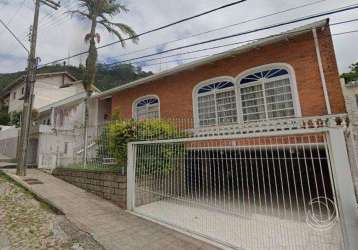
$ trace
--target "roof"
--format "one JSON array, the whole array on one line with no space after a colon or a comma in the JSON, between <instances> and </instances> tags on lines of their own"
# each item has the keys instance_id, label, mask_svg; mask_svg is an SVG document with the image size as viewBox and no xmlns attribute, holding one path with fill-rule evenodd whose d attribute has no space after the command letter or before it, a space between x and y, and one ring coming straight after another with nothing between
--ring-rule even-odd
<instances>
[{"instance_id":1,"label":"roof","mask_svg":"<svg viewBox=\"0 0 358 250\"><path fill-rule=\"evenodd\" d=\"M77 81L77 80L74 76L69 73L65 71L61 72L55 72L38 74L37 73L36 78L46 78L55 76L64 75L68 76L72 81ZM22 83L25 79L25 75L22 75L16 79L6 87L3 89L3 93L1 95L2 97L7 95L9 93L10 89L17 85L17 84Z\"/></svg>"},{"instance_id":2,"label":"roof","mask_svg":"<svg viewBox=\"0 0 358 250\"><path fill-rule=\"evenodd\" d=\"M42 107L38 109L38 112L41 113L52 109L58 107L71 104L75 104L80 102L86 98L86 92L81 92L66 98L62 99L58 101Z\"/></svg>"},{"instance_id":3,"label":"roof","mask_svg":"<svg viewBox=\"0 0 358 250\"><path fill-rule=\"evenodd\" d=\"M147 83L172 75L176 74L180 72L192 69L212 62L243 53L256 48L262 46L274 43L309 32L315 28L319 28L327 26L329 23L329 19L325 19L315 22L293 29L289 30L285 32L274 35L269 36L230 50L226 51L225 52L188 63L180 65L168 70L122 85L103 92L101 94L91 97L94 98L98 98L108 96L114 93L130 88Z\"/></svg>"}]
</instances>

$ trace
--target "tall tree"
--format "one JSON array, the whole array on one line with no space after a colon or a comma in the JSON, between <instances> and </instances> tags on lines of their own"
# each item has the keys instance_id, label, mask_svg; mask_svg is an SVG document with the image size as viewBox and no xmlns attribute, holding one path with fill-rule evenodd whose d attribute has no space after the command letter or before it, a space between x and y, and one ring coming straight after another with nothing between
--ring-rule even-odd
<instances>
[{"instance_id":1,"label":"tall tree","mask_svg":"<svg viewBox=\"0 0 358 250\"><path fill-rule=\"evenodd\" d=\"M353 63L349 68L350 68L350 72L346 73L344 73L340 76L344 78L345 78L346 82L357 81L358 79L358 61L357 63Z\"/></svg>"},{"instance_id":2,"label":"tall tree","mask_svg":"<svg viewBox=\"0 0 358 250\"><path fill-rule=\"evenodd\" d=\"M88 110L88 100L92 93L92 87L95 83L97 59L98 54L97 52L96 43L100 43L100 36L97 32L97 25L101 26L116 37L118 38L123 48L125 45L125 41L122 34L130 37L132 41L136 43L138 40L134 31L131 27L123 23L110 21L111 18L119 14L128 12L127 8L124 4L117 0L79 0L79 5L78 9L68 12L72 15L76 15L86 20L89 20L91 24L90 32L85 37L85 41L89 43L89 47L88 56L86 60L86 66L83 81L83 85L87 95L85 102L84 136L84 163L86 166L87 140Z\"/></svg>"}]
</instances>

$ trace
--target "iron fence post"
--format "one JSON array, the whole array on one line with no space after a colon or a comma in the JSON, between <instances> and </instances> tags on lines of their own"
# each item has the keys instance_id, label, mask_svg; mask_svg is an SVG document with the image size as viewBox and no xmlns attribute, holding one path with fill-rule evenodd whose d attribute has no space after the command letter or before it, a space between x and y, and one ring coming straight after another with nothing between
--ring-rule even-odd
<instances>
[{"instance_id":1,"label":"iron fence post","mask_svg":"<svg viewBox=\"0 0 358 250\"><path fill-rule=\"evenodd\" d=\"M355 196L350 166L343 129L329 129L328 135L330 151L330 155L332 166L332 171L338 204L339 214L341 220L341 224L345 249L350 250L358 249L358 223L357 204Z\"/></svg>"},{"instance_id":2,"label":"iron fence post","mask_svg":"<svg viewBox=\"0 0 358 250\"><path fill-rule=\"evenodd\" d=\"M133 211L135 206L135 151L136 147L137 146L132 143L128 143L127 150L127 209L131 211Z\"/></svg>"}]
</instances>

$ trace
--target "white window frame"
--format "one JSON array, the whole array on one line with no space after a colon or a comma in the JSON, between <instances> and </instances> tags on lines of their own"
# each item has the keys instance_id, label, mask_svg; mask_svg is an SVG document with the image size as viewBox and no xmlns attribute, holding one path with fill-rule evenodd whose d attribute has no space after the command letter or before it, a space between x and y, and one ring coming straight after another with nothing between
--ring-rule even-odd
<instances>
[{"instance_id":1,"label":"white window frame","mask_svg":"<svg viewBox=\"0 0 358 250\"><path fill-rule=\"evenodd\" d=\"M143 96L136 99L135 100L132 105L132 118L137 120L137 110L136 108L138 103L146 99L150 99L154 98L158 100L158 119L160 119L161 115L160 108L161 104L160 99L157 95L145 95L147 96Z\"/></svg>"},{"instance_id":2,"label":"white window frame","mask_svg":"<svg viewBox=\"0 0 358 250\"><path fill-rule=\"evenodd\" d=\"M255 67L244 71L239 74L236 78L235 83L237 90L237 100L239 104L238 106L239 120L240 121L244 122L241 96L240 88L246 87L255 86L259 84L263 84L261 80L254 82L241 85L240 81L248 75L260 72L277 68L278 69L284 69L288 71L288 76L290 83L292 98L294 113L294 117L301 117L302 115L301 110L298 93L296 77L295 72L293 68L290 64L284 63L274 63L272 64L268 64ZM287 78L287 75L284 76L279 76L271 79L273 81ZM266 98L264 95L265 108L265 112L267 115L267 109ZM264 119L269 120L270 118ZM281 119L279 118L273 118L276 119ZM249 120L245 122L250 122Z\"/></svg>"},{"instance_id":3,"label":"white window frame","mask_svg":"<svg viewBox=\"0 0 358 250\"><path fill-rule=\"evenodd\" d=\"M214 83L228 81L233 83L234 84L234 88L233 89L235 92L236 107L237 119L239 120L240 118L238 110L239 110L237 98L237 94L238 94L236 86L235 78L230 76L221 76L199 82L194 88L192 94L193 107L194 121L194 128L200 128L199 114L198 109L198 99L199 95L198 93L199 89L207 85L213 84ZM219 90L223 92L226 90L224 89L223 90ZM216 125L219 126L227 126L225 125ZM215 109L217 109L216 105L215 104ZM208 94L209 95L210 91Z\"/></svg>"}]
</instances>

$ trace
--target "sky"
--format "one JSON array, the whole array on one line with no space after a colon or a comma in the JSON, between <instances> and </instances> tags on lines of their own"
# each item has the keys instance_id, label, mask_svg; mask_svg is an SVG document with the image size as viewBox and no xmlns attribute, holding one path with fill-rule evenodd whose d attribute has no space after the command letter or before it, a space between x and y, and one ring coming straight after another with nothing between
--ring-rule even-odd
<instances>
[{"instance_id":1,"label":"sky","mask_svg":"<svg viewBox=\"0 0 358 250\"><path fill-rule=\"evenodd\" d=\"M174 26L157 32L140 37L139 44L134 44L129 41L124 49L118 44L99 50L99 62L108 63L131 59L156 52L257 28L353 4L358 4L357 0L249 0L245 2ZM44 5L41 6L37 51L37 55L41 60L40 64L50 62L85 50L89 47L84 41L84 37L90 28L90 23L75 16L70 16L66 11L77 9L79 0L62 0L60 9L54 10ZM139 33L209 10L234 1L235 0L178 0L174 1L162 0L123 0L130 11L113 17L113 21L126 23ZM219 53L237 46L231 46L183 55L175 55L195 50L255 39L285 31L320 19L321 18L311 20L212 43L205 45L181 50L161 55L133 61L134 65L140 66L145 70L159 72L190 61L214 54ZM28 48L29 46L27 35L30 25L33 21L34 0L0 0L0 17L13 31ZM0 73L4 73L25 70L27 53L0 24ZM358 32L341 35L337 35L333 37L338 66L341 73L347 71L350 64L358 61L358 52L357 48ZM358 18L358 9L329 16L332 23ZM331 26L333 34L354 30L358 30L358 21ZM100 27L97 32L101 35L100 45L115 41L115 37ZM66 61L70 64L85 63L86 55L77 57ZM264 18L257 18L307 4L311 5ZM208 33L207 31L242 22L238 25ZM167 43L174 40L180 41Z\"/></svg>"}]
</instances>

